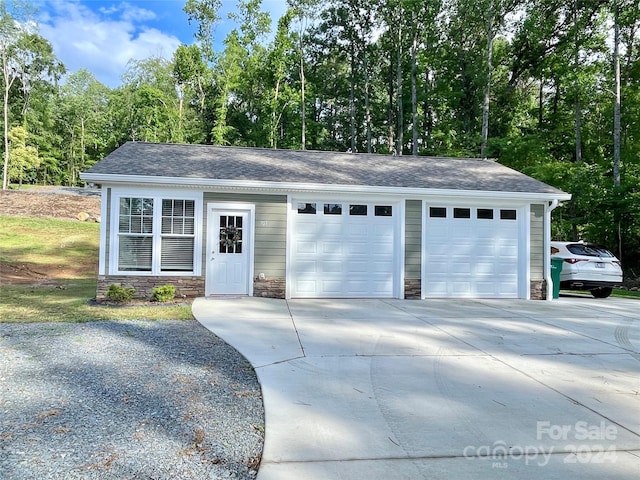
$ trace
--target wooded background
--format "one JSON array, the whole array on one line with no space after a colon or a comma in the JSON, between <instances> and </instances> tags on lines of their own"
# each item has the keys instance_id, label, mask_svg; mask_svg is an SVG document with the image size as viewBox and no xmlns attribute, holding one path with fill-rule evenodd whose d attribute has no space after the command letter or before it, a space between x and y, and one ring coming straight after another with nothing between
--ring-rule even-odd
<instances>
[{"instance_id":1,"label":"wooded background","mask_svg":"<svg viewBox=\"0 0 640 480\"><path fill-rule=\"evenodd\" d=\"M3 93L3 189L12 183L78 185L80 173L126 141L170 142L383 153L400 155L481 157L493 159L573 194L573 199L553 213L553 239L594 241L605 245L621 258L627 276L640 275L640 2L630 0L288 0L288 9L271 32L272 22L259 0L239 0L229 19L220 17L221 0L187 0L183 9L199 30L191 45L181 45L169 60L158 57L131 60L118 88L107 88L87 70L68 72L38 31L31 5L0 2L0 56ZM225 38L216 38L216 24L231 21L235 27Z\"/></svg>"}]
</instances>

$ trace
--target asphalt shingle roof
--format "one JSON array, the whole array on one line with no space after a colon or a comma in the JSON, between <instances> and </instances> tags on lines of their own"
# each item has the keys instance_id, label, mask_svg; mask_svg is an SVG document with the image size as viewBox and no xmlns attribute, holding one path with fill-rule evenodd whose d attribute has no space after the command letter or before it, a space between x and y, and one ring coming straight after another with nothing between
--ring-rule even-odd
<instances>
[{"instance_id":1,"label":"asphalt shingle roof","mask_svg":"<svg viewBox=\"0 0 640 480\"><path fill-rule=\"evenodd\" d=\"M300 151L202 145L162 144L139 142L128 142L91 167L85 174L122 175L152 177L168 177L178 179L183 178L209 180L228 180L331 185L348 185L509 192L541 193L553 195L564 193L557 189L493 161L476 159L404 156L318 151Z\"/></svg>"}]
</instances>

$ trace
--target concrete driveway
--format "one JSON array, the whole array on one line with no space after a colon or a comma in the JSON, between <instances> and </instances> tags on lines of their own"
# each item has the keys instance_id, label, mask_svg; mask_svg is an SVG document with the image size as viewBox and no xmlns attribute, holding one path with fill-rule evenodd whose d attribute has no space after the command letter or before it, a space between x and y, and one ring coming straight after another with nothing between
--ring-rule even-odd
<instances>
[{"instance_id":1,"label":"concrete driveway","mask_svg":"<svg viewBox=\"0 0 640 480\"><path fill-rule=\"evenodd\" d=\"M512 300L285 300L245 298L200 298L193 303L193 314L206 327L242 352L254 366L263 389L267 431L258 480L329 479L476 479L480 478L555 479L640 479L640 301L566 296L552 302Z\"/></svg>"}]
</instances>

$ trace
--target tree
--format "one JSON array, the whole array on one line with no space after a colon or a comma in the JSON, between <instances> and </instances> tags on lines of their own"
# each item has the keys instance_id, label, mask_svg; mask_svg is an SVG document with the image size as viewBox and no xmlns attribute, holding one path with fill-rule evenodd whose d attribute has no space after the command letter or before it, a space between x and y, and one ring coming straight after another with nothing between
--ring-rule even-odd
<instances>
[{"instance_id":1,"label":"tree","mask_svg":"<svg viewBox=\"0 0 640 480\"><path fill-rule=\"evenodd\" d=\"M116 144L126 140L138 140L160 142L173 142L180 141L182 133L179 129L179 101L173 75L173 65L167 60L161 57L152 57L142 60L130 60L126 70L122 77L124 86L113 92L110 104L112 113L118 116L113 125L121 132L121 137ZM113 96L120 97L113 100Z\"/></svg>"},{"instance_id":2,"label":"tree","mask_svg":"<svg viewBox=\"0 0 640 480\"><path fill-rule=\"evenodd\" d=\"M196 38L201 43L201 50L205 58L209 62L215 61L214 40L214 33L215 27L220 20L219 12L222 3L221 0L187 0L183 10L187 13L189 23L197 21L198 27Z\"/></svg>"},{"instance_id":3,"label":"tree","mask_svg":"<svg viewBox=\"0 0 640 480\"><path fill-rule=\"evenodd\" d=\"M284 16L279 19L276 34L268 54L268 74L270 77L271 89L267 99L269 120L268 133L268 138L269 146L275 149L278 145L278 130L284 110L292 101L287 98L291 92L285 92L287 89L286 81L288 72L291 67L289 59L292 50L294 46L291 38L290 31L291 22L294 15L292 10L288 9Z\"/></svg>"},{"instance_id":4,"label":"tree","mask_svg":"<svg viewBox=\"0 0 640 480\"><path fill-rule=\"evenodd\" d=\"M99 159L98 157L104 152L105 143L104 134L109 89L99 82L95 78L89 71L81 69L67 77L65 83L60 89L60 102L58 110L58 124L64 126L63 136L63 150L66 157L66 169L69 185L75 185L78 180L78 174Z\"/></svg>"},{"instance_id":5,"label":"tree","mask_svg":"<svg viewBox=\"0 0 640 480\"><path fill-rule=\"evenodd\" d=\"M65 68L58 62L48 41L33 31L30 23L19 23L7 10L7 5L3 1L0 5L0 64L3 89L4 158L3 181L2 187L4 191L8 186L9 140L9 132L11 120L9 110L9 103L11 94L19 95L23 101L22 116L27 111L29 95L32 84L41 79L49 78L57 80Z\"/></svg>"},{"instance_id":6,"label":"tree","mask_svg":"<svg viewBox=\"0 0 640 480\"><path fill-rule=\"evenodd\" d=\"M298 43L299 65L300 93L300 105L301 133L300 142L302 151L306 149L306 99L305 56L305 42L306 32L309 24L316 16L316 10L318 6L318 0L287 0L288 7L293 11L298 24Z\"/></svg>"},{"instance_id":7,"label":"tree","mask_svg":"<svg viewBox=\"0 0 640 480\"><path fill-rule=\"evenodd\" d=\"M27 132L25 128L20 126L15 126L8 133L9 158L8 169L8 181L13 180L18 180L21 186L26 177L26 175L29 170L33 171L39 167L41 160L38 155L37 149L31 145L27 145Z\"/></svg>"}]
</instances>

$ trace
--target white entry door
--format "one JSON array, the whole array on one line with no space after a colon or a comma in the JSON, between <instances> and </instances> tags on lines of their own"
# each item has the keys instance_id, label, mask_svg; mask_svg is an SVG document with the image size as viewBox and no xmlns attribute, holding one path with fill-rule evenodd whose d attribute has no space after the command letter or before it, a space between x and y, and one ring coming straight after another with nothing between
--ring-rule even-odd
<instances>
[{"instance_id":1,"label":"white entry door","mask_svg":"<svg viewBox=\"0 0 640 480\"><path fill-rule=\"evenodd\" d=\"M222 208L209 206L207 233L207 265L205 294L210 295L218 295L231 294L248 295L252 293L251 285L252 273L251 269L252 229L252 211L248 208L235 208L227 206Z\"/></svg>"}]
</instances>

